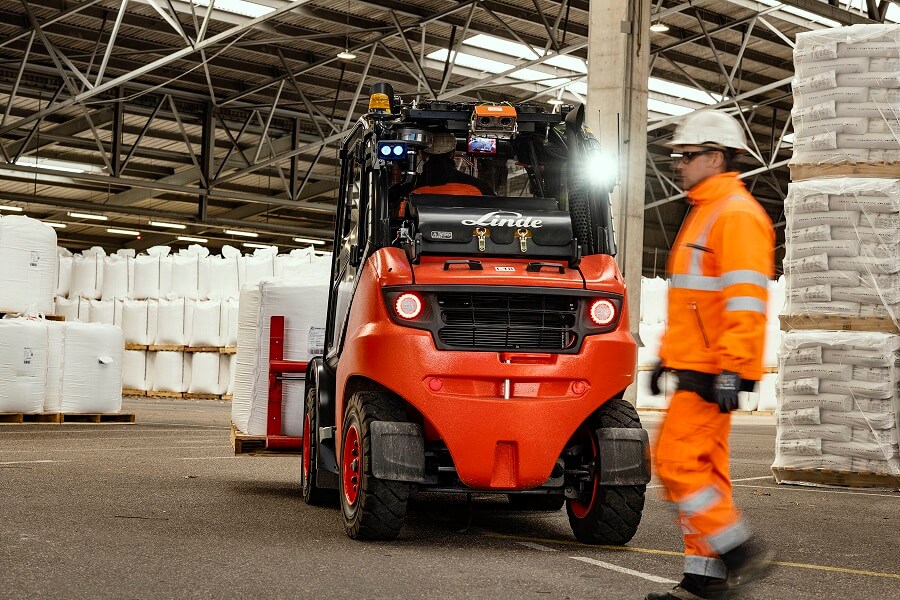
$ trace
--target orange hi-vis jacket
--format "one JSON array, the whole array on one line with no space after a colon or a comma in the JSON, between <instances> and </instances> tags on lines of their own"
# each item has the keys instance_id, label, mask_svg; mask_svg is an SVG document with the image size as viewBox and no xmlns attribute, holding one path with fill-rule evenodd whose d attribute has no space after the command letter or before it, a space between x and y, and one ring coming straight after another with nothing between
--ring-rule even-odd
<instances>
[{"instance_id":1,"label":"orange hi-vis jacket","mask_svg":"<svg viewBox=\"0 0 900 600\"><path fill-rule=\"evenodd\" d=\"M761 379L765 337L768 284L774 269L774 230L769 216L747 190L735 171L708 177L687 192L691 209L677 236L669 262L668 323L661 345L660 356L666 368L716 374L725 371L737 372L743 379L757 381Z\"/></svg>"}]
</instances>

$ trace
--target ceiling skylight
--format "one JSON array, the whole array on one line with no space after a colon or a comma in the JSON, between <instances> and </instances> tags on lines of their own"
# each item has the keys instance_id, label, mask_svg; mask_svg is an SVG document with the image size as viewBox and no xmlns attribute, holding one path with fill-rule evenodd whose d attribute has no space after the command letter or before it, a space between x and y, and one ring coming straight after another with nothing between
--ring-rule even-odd
<instances>
[{"instance_id":1,"label":"ceiling skylight","mask_svg":"<svg viewBox=\"0 0 900 600\"><path fill-rule=\"evenodd\" d=\"M214 7L214 11L218 10L248 17L257 18L275 10L274 8L245 0L216 0ZM208 7L211 1L207 0L189 0L195 5L204 7Z\"/></svg>"},{"instance_id":2,"label":"ceiling skylight","mask_svg":"<svg viewBox=\"0 0 900 600\"><path fill-rule=\"evenodd\" d=\"M648 109L650 112L674 116L679 116L687 114L694 111L696 109L651 98L648 98Z\"/></svg>"},{"instance_id":3,"label":"ceiling skylight","mask_svg":"<svg viewBox=\"0 0 900 600\"><path fill-rule=\"evenodd\" d=\"M481 48L518 58L531 60L544 55L543 51L529 47L520 43L510 41L497 37L482 34L478 34L463 41L463 44Z\"/></svg>"},{"instance_id":4,"label":"ceiling skylight","mask_svg":"<svg viewBox=\"0 0 900 600\"><path fill-rule=\"evenodd\" d=\"M721 95L709 93L684 85L653 77L649 77L648 86L650 91L678 98L689 100L703 104L710 105L720 102L724 99Z\"/></svg>"}]
</instances>

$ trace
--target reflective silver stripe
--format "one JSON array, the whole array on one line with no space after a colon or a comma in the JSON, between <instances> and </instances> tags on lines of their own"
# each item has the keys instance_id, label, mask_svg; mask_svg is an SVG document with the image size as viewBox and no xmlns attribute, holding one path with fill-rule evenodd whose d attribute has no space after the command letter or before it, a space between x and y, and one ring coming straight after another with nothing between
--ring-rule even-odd
<instances>
[{"instance_id":1,"label":"reflective silver stripe","mask_svg":"<svg viewBox=\"0 0 900 600\"><path fill-rule=\"evenodd\" d=\"M693 574L722 579L726 578L726 568L724 563L721 559L696 555L685 555L684 574Z\"/></svg>"},{"instance_id":2,"label":"reflective silver stripe","mask_svg":"<svg viewBox=\"0 0 900 600\"><path fill-rule=\"evenodd\" d=\"M728 299L725 310L726 312L735 311L750 311L760 313L764 315L767 314L765 301L760 299L748 296L740 296Z\"/></svg>"},{"instance_id":3,"label":"reflective silver stripe","mask_svg":"<svg viewBox=\"0 0 900 600\"><path fill-rule=\"evenodd\" d=\"M679 509L687 516L689 517L705 511L715 505L721 498L721 494L715 486L707 486L678 502Z\"/></svg>"},{"instance_id":4,"label":"reflective silver stripe","mask_svg":"<svg viewBox=\"0 0 900 600\"><path fill-rule=\"evenodd\" d=\"M721 278L698 275L680 275L676 274L671 276L670 281L670 287L674 288L683 289L705 291L721 291L722 287Z\"/></svg>"},{"instance_id":5,"label":"reflective silver stripe","mask_svg":"<svg viewBox=\"0 0 900 600\"><path fill-rule=\"evenodd\" d=\"M751 533L742 520L733 525L729 526L717 533L706 538L707 543L714 549L717 554L721 555L737 547L750 539Z\"/></svg>"},{"instance_id":6,"label":"reflective silver stripe","mask_svg":"<svg viewBox=\"0 0 900 600\"><path fill-rule=\"evenodd\" d=\"M767 290L769 281L765 275L757 271L751 270L735 270L724 273L721 278L723 287L728 287L732 285L743 284L748 284L755 285Z\"/></svg>"}]
</instances>

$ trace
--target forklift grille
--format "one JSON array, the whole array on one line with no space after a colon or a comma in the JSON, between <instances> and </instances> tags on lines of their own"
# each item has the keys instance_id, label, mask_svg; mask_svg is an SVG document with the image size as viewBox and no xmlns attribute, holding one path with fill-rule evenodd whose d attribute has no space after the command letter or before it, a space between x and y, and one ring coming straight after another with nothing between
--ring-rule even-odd
<instances>
[{"instance_id":1,"label":"forklift grille","mask_svg":"<svg viewBox=\"0 0 900 600\"><path fill-rule=\"evenodd\" d=\"M441 342L448 347L462 349L475 349L507 351L564 351L573 349L578 341L576 327L579 302L577 298L548 295L479 293L454 293L437 293L437 301L441 318L441 327L438 332Z\"/></svg>"}]
</instances>

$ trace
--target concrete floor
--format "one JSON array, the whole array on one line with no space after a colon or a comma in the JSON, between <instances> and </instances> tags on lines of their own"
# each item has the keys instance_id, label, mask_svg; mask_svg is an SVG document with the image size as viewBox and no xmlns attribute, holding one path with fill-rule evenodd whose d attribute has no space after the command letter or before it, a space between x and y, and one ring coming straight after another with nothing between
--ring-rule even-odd
<instances>
[{"instance_id":1,"label":"concrete floor","mask_svg":"<svg viewBox=\"0 0 900 600\"><path fill-rule=\"evenodd\" d=\"M485 496L476 499L472 526L465 532L466 510L460 497L419 495L411 505L409 521L398 541L390 543L356 543L345 536L337 509L306 507L297 495L298 457L233 457L229 441L230 406L226 403L127 399L124 410L137 413L138 425L0 426L0 598L570 598L638 599L680 577L681 545L673 513L654 488L648 499L640 531L626 550L605 550L574 543L564 513L518 513L508 510L504 499ZM900 493L777 486L770 477L775 422L767 417L736 417L732 439L735 497L761 536L778 549L781 567L744 597L760 599L803 598L829 599L896 598L900 589ZM652 436L661 418L658 413L641 415Z\"/></svg>"}]
</instances>

